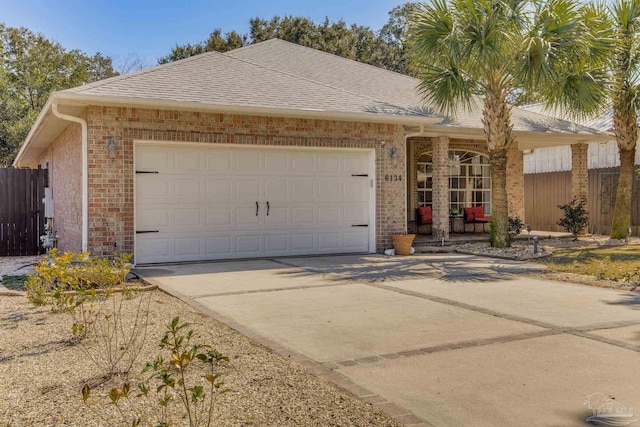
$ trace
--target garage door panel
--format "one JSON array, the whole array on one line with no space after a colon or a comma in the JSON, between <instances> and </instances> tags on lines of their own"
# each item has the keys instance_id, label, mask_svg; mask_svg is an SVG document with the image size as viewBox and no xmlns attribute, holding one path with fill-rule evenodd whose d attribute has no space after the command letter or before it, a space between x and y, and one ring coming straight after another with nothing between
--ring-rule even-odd
<instances>
[{"instance_id":1,"label":"garage door panel","mask_svg":"<svg viewBox=\"0 0 640 427\"><path fill-rule=\"evenodd\" d=\"M317 154L312 152L295 152L291 154L291 171L297 174L312 174L317 171Z\"/></svg>"},{"instance_id":2,"label":"garage door panel","mask_svg":"<svg viewBox=\"0 0 640 427\"><path fill-rule=\"evenodd\" d=\"M319 207L317 216L319 225L339 225L342 223L341 218L341 207L337 206L330 206L328 207Z\"/></svg>"},{"instance_id":3,"label":"garage door panel","mask_svg":"<svg viewBox=\"0 0 640 427\"><path fill-rule=\"evenodd\" d=\"M350 205L343 208L344 216L344 223L348 225L363 224L369 224L369 212L368 207L359 205Z\"/></svg>"},{"instance_id":4,"label":"garage door panel","mask_svg":"<svg viewBox=\"0 0 640 427\"><path fill-rule=\"evenodd\" d=\"M367 179L358 178L354 178L344 182L344 200L352 202L363 202L368 201L369 197L369 187Z\"/></svg>"},{"instance_id":5,"label":"garage door panel","mask_svg":"<svg viewBox=\"0 0 640 427\"><path fill-rule=\"evenodd\" d=\"M217 202L227 202L233 200L233 182L229 180L210 179L205 182L205 194L207 198L215 200Z\"/></svg>"},{"instance_id":6,"label":"garage door panel","mask_svg":"<svg viewBox=\"0 0 640 427\"><path fill-rule=\"evenodd\" d=\"M362 155L356 154L347 153L342 156L342 171L349 174L366 174L369 168L368 165L368 159Z\"/></svg>"},{"instance_id":7,"label":"garage door panel","mask_svg":"<svg viewBox=\"0 0 640 427\"><path fill-rule=\"evenodd\" d=\"M202 242L200 237L183 237L181 238L176 238L174 243L175 251L175 255L178 257L190 257L202 255Z\"/></svg>"},{"instance_id":8,"label":"garage door panel","mask_svg":"<svg viewBox=\"0 0 640 427\"><path fill-rule=\"evenodd\" d=\"M157 150L153 150L153 147L139 146L136 149L136 166L138 170L160 170L158 169L166 170L170 169L170 152L165 150L161 151Z\"/></svg>"},{"instance_id":9,"label":"garage door panel","mask_svg":"<svg viewBox=\"0 0 640 427\"><path fill-rule=\"evenodd\" d=\"M313 226L314 222L314 207L295 207L291 209L291 223L297 227L306 226Z\"/></svg>"},{"instance_id":10,"label":"garage door panel","mask_svg":"<svg viewBox=\"0 0 640 427\"><path fill-rule=\"evenodd\" d=\"M315 183L313 179L304 178L300 178L292 183L293 188L292 193L292 199L299 202L304 201L312 201L316 200L315 187Z\"/></svg>"},{"instance_id":11,"label":"garage door panel","mask_svg":"<svg viewBox=\"0 0 640 427\"><path fill-rule=\"evenodd\" d=\"M264 200L271 202L282 202L287 201L291 199L290 194L290 180L285 178L278 179L269 179L265 180L264 185Z\"/></svg>"},{"instance_id":12,"label":"garage door panel","mask_svg":"<svg viewBox=\"0 0 640 427\"><path fill-rule=\"evenodd\" d=\"M364 248L368 247L368 234L367 229L363 227L362 229L358 230L354 230L343 233L344 245L345 249L364 250Z\"/></svg>"},{"instance_id":13,"label":"garage door panel","mask_svg":"<svg viewBox=\"0 0 640 427\"><path fill-rule=\"evenodd\" d=\"M369 250L369 227L355 228L351 225L369 224L369 180L352 174L368 173L369 153L314 150L306 151L279 149L223 147L217 146L187 147L136 145L136 168L160 172L156 174L136 174L136 230L159 231L136 235L136 263L143 263L336 253L345 252L364 252ZM260 208L256 216L256 201ZM270 207L267 216L267 201Z\"/></svg>"},{"instance_id":14,"label":"garage door panel","mask_svg":"<svg viewBox=\"0 0 640 427\"><path fill-rule=\"evenodd\" d=\"M325 178L321 179L317 182L317 191L316 202L326 202L343 200L344 198L343 179L329 179Z\"/></svg>"},{"instance_id":15,"label":"garage door panel","mask_svg":"<svg viewBox=\"0 0 640 427\"><path fill-rule=\"evenodd\" d=\"M235 182L235 189L234 200L238 202L243 202L260 201L261 197L261 186L259 181L251 180L240 180Z\"/></svg>"},{"instance_id":16,"label":"garage door panel","mask_svg":"<svg viewBox=\"0 0 640 427\"><path fill-rule=\"evenodd\" d=\"M235 171L242 173L257 172L261 170L261 163L262 154L258 151L243 151L241 155L235 155Z\"/></svg>"},{"instance_id":17,"label":"garage door panel","mask_svg":"<svg viewBox=\"0 0 640 427\"><path fill-rule=\"evenodd\" d=\"M204 165L202 161L203 159L201 155L198 151L188 150L175 150L173 155L174 157L174 170L179 171L183 173L187 171L195 171L203 169Z\"/></svg>"},{"instance_id":18,"label":"garage door panel","mask_svg":"<svg viewBox=\"0 0 640 427\"><path fill-rule=\"evenodd\" d=\"M262 235L247 235L243 236L236 236L236 250L237 254L249 256L252 255L259 255L262 251L261 243L262 239Z\"/></svg>"},{"instance_id":19,"label":"garage door panel","mask_svg":"<svg viewBox=\"0 0 640 427\"><path fill-rule=\"evenodd\" d=\"M337 251L339 252L341 248L341 237L339 232L322 232L318 234L318 249L322 251L329 251L333 252Z\"/></svg>"},{"instance_id":20,"label":"garage door panel","mask_svg":"<svg viewBox=\"0 0 640 427\"><path fill-rule=\"evenodd\" d=\"M233 253L233 238L230 236L221 236L217 237L211 237L206 239L207 249L207 254L211 255L215 258L219 256L227 255Z\"/></svg>"},{"instance_id":21,"label":"garage door panel","mask_svg":"<svg viewBox=\"0 0 640 427\"><path fill-rule=\"evenodd\" d=\"M177 229L184 228L202 228L206 225L203 222L203 216L200 208L180 208L174 210L174 224Z\"/></svg>"},{"instance_id":22,"label":"garage door panel","mask_svg":"<svg viewBox=\"0 0 640 427\"><path fill-rule=\"evenodd\" d=\"M305 233L299 232L301 233L296 233L292 235L292 249L296 251L313 251L314 247L314 241L315 241L313 233Z\"/></svg>"},{"instance_id":23,"label":"garage door panel","mask_svg":"<svg viewBox=\"0 0 640 427\"><path fill-rule=\"evenodd\" d=\"M235 209L235 225L244 227L249 226L256 226L260 225L261 219L258 209L258 215L256 215L256 206L250 207L241 207Z\"/></svg>"},{"instance_id":24,"label":"garage door panel","mask_svg":"<svg viewBox=\"0 0 640 427\"><path fill-rule=\"evenodd\" d=\"M285 151L278 150L276 151L264 153L264 171L268 173L269 172L273 172L280 173L289 171L290 154Z\"/></svg>"},{"instance_id":25,"label":"garage door panel","mask_svg":"<svg viewBox=\"0 0 640 427\"><path fill-rule=\"evenodd\" d=\"M178 179L174 181L174 198L178 200L179 199L198 199L203 197L202 190L202 182L197 179Z\"/></svg>"},{"instance_id":26,"label":"garage door panel","mask_svg":"<svg viewBox=\"0 0 640 427\"><path fill-rule=\"evenodd\" d=\"M232 170L233 166L233 159L232 152L228 150L219 150L215 150L211 152L206 152L205 163L206 170L214 173L217 172L228 172Z\"/></svg>"},{"instance_id":27,"label":"garage door panel","mask_svg":"<svg viewBox=\"0 0 640 427\"><path fill-rule=\"evenodd\" d=\"M145 174L144 176L138 176L137 178L136 193L138 200L152 199L165 200L172 198L174 194L174 189L173 184L168 177L164 177L153 180L150 176Z\"/></svg>"},{"instance_id":28,"label":"garage door panel","mask_svg":"<svg viewBox=\"0 0 640 427\"><path fill-rule=\"evenodd\" d=\"M289 209L285 207L271 207L269 210L269 215L265 217L265 222L268 228L271 229L275 227L288 227L289 223Z\"/></svg>"},{"instance_id":29,"label":"garage door panel","mask_svg":"<svg viewBox=\"0 0 640 427\"><path fill-rule=\"evenodd\" d=\"M282 234L268 234L264 236L265 244L265 253L286 252L289 248L289 233L284 233Z\"/></svg>"},{"instance_id":30,"label":"garage door panel","mask_svg":"<svg viewBox=\"0 0 640 427\"><path fill-rule=\"evenodd\" d=\"M318 163L318 171L322 173L336 173L340 172L341 168L341 158L339 154L324 154L319 156Z\"/></svg>"},{"instance_id":31,"label":"garage door panel","mask_svg":"<svg viewBox=\"0 0 640 427\"><path fill-rule=\"evenodd\" d=\"M232 217L232 208L216 208L214 209L207 209L206 215L207 223L207 228L212 227L229 226L233 224Z\"/></svg>"},{"instance_id":32,"label":"garage door panel","mask_svg":"<svg viewBox=\"0 0 640 427\"><path fill-rule=\"evenodd\" d=\"M137 224L138 230L142 230L153 229L161 227L171 227L173 224L173 212L165 208L159 208L155 209L151 208L138 208L137 217Z\"/></svg>"}]
</instances>

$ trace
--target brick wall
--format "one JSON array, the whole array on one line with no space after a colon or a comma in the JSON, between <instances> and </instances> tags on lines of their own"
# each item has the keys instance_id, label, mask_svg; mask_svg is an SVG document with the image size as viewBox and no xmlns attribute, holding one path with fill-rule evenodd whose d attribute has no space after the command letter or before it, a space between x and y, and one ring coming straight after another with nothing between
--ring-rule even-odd
<instances>
[{"instance_id":1,"label":"brick wall","mask_svg":"<svg viewBox=\"0 0 640 427\"><path fill-rule=\"evenodd\" d=\"M578 199L583 198L588 199L588 154L589 144L575 144L571 145L572 163L571 181L572 195Z\"/></svg>"},{"instance_id":2,"label":"brick wall","mask_svg":"<svg viewBox=\"0 0 640 427\"><path fill-rule=\"evenodd\" d=\"M376 209L377 251L391 246L391 233L406 232L405 197L405 180L387 181L384 175L403 174L405 167L405 147L402 127L396 125L374 124L320 120L246 116L227 114L155 110L130 108L89 106L87 110L89 153L89 246L91 251L98 254L109 254L115 249L133 252L134 221L133 204L133 140L247 144L252 145L272 145L306 147L329 147L372 148L376 150L377 205ZM106 147L106 139L112 135L119 144L113 160ZM389 154L394 148L398 159L393 159Z\"/></svg>"},{"instance_id":3,"label":"brick wall","mask_svg":"<svg viewBox=\"0 0 640 427\"><path fill-rule=\"evenodd\" d=\"M52 189L54 202L54 229L59 237L57 244L59 249L78 251L82 250L82 163L81 140L81 128L79 124L71 123L53 142L31 167L36 167L38 164L49 169L49 185Z\"/></svg>"}]
</instances>

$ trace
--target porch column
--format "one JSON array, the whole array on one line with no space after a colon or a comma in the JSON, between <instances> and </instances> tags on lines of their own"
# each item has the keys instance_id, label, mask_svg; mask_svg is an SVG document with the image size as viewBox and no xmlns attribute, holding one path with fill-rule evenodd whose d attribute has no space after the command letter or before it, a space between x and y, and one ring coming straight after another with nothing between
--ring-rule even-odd
<instances>
[{"instance_id":1,"label":"porch column","mask_svg":"<svg viewBox=\"0 0 640 427\"><path fill-rule=\"evenodd\" d=\"M524 193L524 171L523 152L519 150L516 140L511 145L507 153L507 191L509 216L518 216L525 224Z\"/></svg>"},{"instance_id":2,"label":"porch column","mask_svg":"<svg viewBox=\"0 0 640 427\"><path fill-rule=\"evenodd\" d=\"M577 198L579 200L583 198L588 201L588 144L580 143L582 144L575 144L571 145L572 164L571 175L571 182L572 196ZM586 227L580 234L586 234L588 230Z\"/></svg>"},{"instance_id":3,"label":"porch column","mask_svg":"<svg viewBox=\"0 0 640 427\"><path fill-rule=\"evenodd\" d=\"M432 157L433 167L433 184L432 188L433 196L433 222L432 226L433 230L433 240L439 240L443 238L449 239L449 164L448 160L449 142L449 138L444 136L440 136L433 139L433 153Z\"/></svg>"}]
</instances>

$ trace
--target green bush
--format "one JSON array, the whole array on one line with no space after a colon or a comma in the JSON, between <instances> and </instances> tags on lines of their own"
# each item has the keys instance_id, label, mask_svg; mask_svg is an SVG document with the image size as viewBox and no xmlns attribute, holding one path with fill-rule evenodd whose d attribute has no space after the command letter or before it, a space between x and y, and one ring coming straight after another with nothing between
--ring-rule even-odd
<instances>
[{"instance_id":1,"label":"green bush","mask_svg":"<svg viewBox=\"0 0 640 427\"><path fill-rule=\"evenodd\" d=\"M562 205L558 205L558 208L562 210L565 216L556 223L562 227L567 231L573 234L576 240L581 231L588 226L589 222L588 217L588 213L586 208L587 202L585 198L579 199L575 198L568 204Z\"/></svg>"}]
</instances>

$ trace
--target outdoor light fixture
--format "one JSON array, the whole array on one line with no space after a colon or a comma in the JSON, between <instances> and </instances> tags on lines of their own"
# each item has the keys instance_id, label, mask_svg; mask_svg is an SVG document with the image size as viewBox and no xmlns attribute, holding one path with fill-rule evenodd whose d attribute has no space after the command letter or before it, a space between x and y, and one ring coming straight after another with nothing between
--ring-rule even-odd
<instances>
[{"instance_id":1,"label":"outdoor light fixture","mask_svg":"<svg viewBox=\"0 0 640 427\"><path fill-rule=\"evenodd\" d=\"M397 167L398 163L399 155L396 148L394 147L393 147L389 149L389 158L393 160L394 162L394 167Z\"/></svg>"},{"instance_id":2,"label":"outdoor light fixture","mask_svg":"<svg viewBox=\"0 0 640 427\"><path fill-rule=\"evenodd\" d=\"M114 138L114 137L111 136L107 138L106 142L107 150L109 151L110 157L110 158L113 162L115 159L117 148L117 143Z\"/></svg>"}]
</instances>

